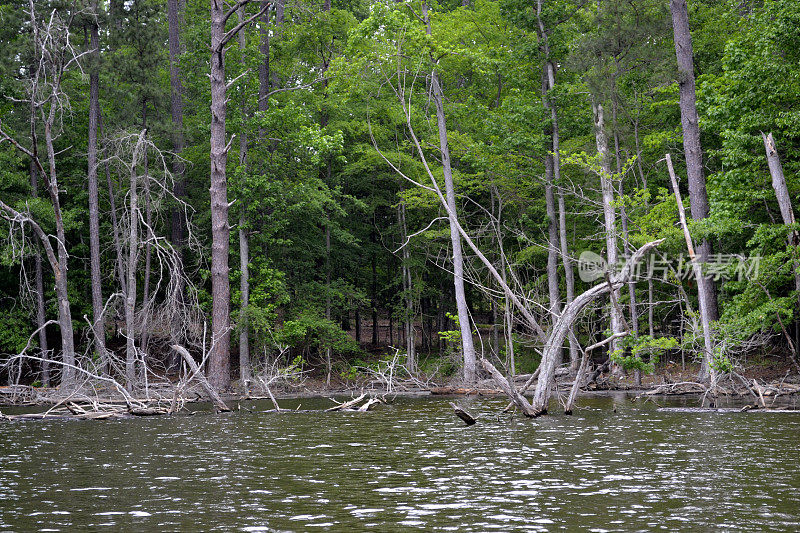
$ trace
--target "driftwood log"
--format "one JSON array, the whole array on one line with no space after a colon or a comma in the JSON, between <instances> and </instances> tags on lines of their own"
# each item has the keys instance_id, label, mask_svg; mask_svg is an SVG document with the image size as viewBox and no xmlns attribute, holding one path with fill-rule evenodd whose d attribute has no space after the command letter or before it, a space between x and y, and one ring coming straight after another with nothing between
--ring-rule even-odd
<instances>
[{"instance_id":1,"label":"driftwood log","mask_svg":"<svg viewBox=\"0 0 800 533\"><path fill-rule=\"evenodd\" d=\"M448 402L453 408L456 415L468 426L474 425L476 422L476 418L467 411L461 407L452 402Z\"/></svg>"},{"instance_id":2,"label":"driftwood log","mask_svg":"<svg viewBox=\"0 0 800 533\"><path fill-rule=\"evenodd\" d=\"M352 411L365 412L371 410L376 405L383 402L380 398L373 396L369 398L361 406L357 405L368 395L362 392L361 395L354 399L347 401L325 410L325 412L342 411Z\"/></svg>"},{"instance_id":3,"label":"driftwood log","mask_svg":"<svg viewBox=\"0 0 800 533\"><path fill-rule=\"evenodd\" d=\"M480 388L454 387L434 387L430 389L430 395L496 395L501 394L504 392L498 389Z\"/></svg>"},{"instance_id":4,"label":"driftwood log","mask_svg":"<svg viewBox=\"0 0 800 533\"><path fill-rule=\"evenodd\" d=\"M325 412L330 412L335 411L352 409L366 397L366 393L362 393L361 395L356 398L346 402L344 402L333 407L326 409Z\"/></svg>"}]
</instances>

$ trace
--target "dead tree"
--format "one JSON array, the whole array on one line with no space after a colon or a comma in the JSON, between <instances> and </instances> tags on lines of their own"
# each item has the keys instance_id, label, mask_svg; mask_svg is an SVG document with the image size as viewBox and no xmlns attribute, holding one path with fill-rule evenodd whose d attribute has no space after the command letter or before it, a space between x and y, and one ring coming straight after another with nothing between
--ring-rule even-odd
<instances>
[{"instance_id":1,"label":"dead tree","mask_svg":"<svg viewBox=\"0 0 800 533\"><path fill-rule=\"evenodd\" d=\"M240 259L240 305L238 326L239 330L239 364L240 380L243 387L247 389L252 378L250 355L249 331L249 296L250 292L249 269L249 232L246 221L247 202L242 202L240 209L238 231ZM243 93L240 101L241 125L239 144L239 165L246 168L248 164L248 147L247 120L248 114L246 94ZM245 70L246 47L246 37L244 31L239 31L239 40L240 61L243 71ZM237 15L239 23L243 22L245 17L244 6L238 10ZM268 22L268 13L265 13L263 23ZM267 61L268 62L269 51L267 47Z\"/></svg>"},{"instance_id":2,"label":"dead tree","mask_svg":"<svg viewBox=\"0 0 800 533\"><path fill-rule=\"evenodd\" d=\"M181 355L191 372L187 380L188 383L193 379L197 379L213 404L217 412L227 412L231 409L226 405L217 392L210 384L190 354L184 347L177 345L172 345L172 348Z\"/></svg>"},{"instance_id":3,"label":"dead tree","mask_svg":"<svg viewBox=\"0 0 800 533\"><path fill-rule=\"evenodd\" d=\"M489 361L483 360L484 368L488 369L501 387L515 404L526 416L535 417L546 414L556 368L560 359L559 355L569 332L578 316L584 308L600 296L619 289L624 286L633 275L636 264L640 262L642 258L664 240L658 240L646 244L637 250L618 273L612 276L606 281L602 281L590 289L577 296L573 302L565 307L562 314L553 326L544 348L539 374L532 402L530 403L506 380L499 380L500 372L491 372L492 365Z\"/></svg>"},{"instance_id":4,"label":"dead tree","mask_svg":"<svg viewBox=\"0 0 800 533\"><path fill-rule=\"evenodd\" d=\"M616 215L613 181L613 176L611 171L607 138L605 131L604 113L602 104L593 102L594 119L596 143L601 165L600 175L604 216L607 260L609 267L613 268L618 262ZM617 307L613 305L610 309L611 329L613 334L621 333L623 317ZM617 349L616 339L610 343L610 353ZM619 301L618 290L613 296Z\"/></svg>"},{"instance_id":5,"label":"dead tree","mask_svg":"<svg viewBox=\"0 0 800 533\"><path fill-rule=\"evenodd\" d=\"M410 254L407 239L406 208L405 201L402 199L398 207L398 220L401 232L401 238L404 243L402 247L401 268L402 281L404 296L405 314L403 323L406 345L406 368L409 373L413 375L417 372L416 345L414 322L414 300L412 292L413 288L410 261Z\"/></svg>"},{"instance_id":6,"label":"dead tree","mask_svg":"<svg viewBox=\"0 0 800 533\"><path fill-rule=\"evenodd\" d=\"M471 383L475 382L476 358L472 335L471 321L466 299L466 295L464 287L464 263L461 238L458 228L458 218L455 201L455 191L452 171L445 113L443 92L436 69L439 60L432 59L434 63L430 76L431 92L435 105L439 138L439 148L444 176L448 217L450 223L455 295L461 333L461 338L464 372L463 376L466 383ZM427 2L422 3L422 17L426 26L426 32L429 36L431 32Z\"/></svg>"},{"instance_id":7,"label":"dead tree","mask_svg":"<svg viewBox=\"0 0 800 533\"><path fill-rule=\"evenodd\" d=\"M125 368L126 385L130 391L138 385L147 383L147 339L156 336L151 330L151 324L165 324L171 341L175 339L195 345L198 334L189 329L201 322L195 288L184 269L180 250L167 238L156 233L152 219L160 216L157 209L148 216L146 206L142 207L139 200L140 189L151 196L151 205L162 206L168 198L185 213L181 216L186 222L186 244L198 250L186 204L174 195L174 177L170 170L169 154L162 152L147 135L146 129L138 133L122 133L104 139L102 164L107 168L113 210L116 206L112 175L129 185L120 187L121 202L124 207L120 216L112 210L120 292L123 297L126 345ZM138 281L141 248L150 249L154 265L150 288L144 292L139 306ZM152 166L144 167L146 153Z\"/></svg>"},{"instance_id":8,"label":"dead tree","mask_svg":"<svg viewBox=\"0 0 800 533\"><path fill-rule=\"evenodd\" d=\"M25 209L20 211L0 201L1 216L13 224L30 226L41 242L47 258L54 273L61 341L63 368L61 379L62 387L67 388L74 386L75 346L67 279L68 259L66 236L60 201L56 157L55 140L59 134L60 116L69 103L67 96L62 89L63 76L70 68L79 67L79 59L88 52L78 53L70 42L70 26L74 12L65 21L56 9L45 22L38 20L33 0L29 0L29 18L37 65L29 80L28 96L33 114L32 121L42 121L47 160L42 160L36 147L26 148L0 125L0 143L7 141L30 158L44 182L50 198L54 215L56 236L47 235ZM36 131L36 125L32 122L32 130Z\"/></svg>"},{"instance_id":9,"label":"dead tree","mask_svg":"<svg viewBox=\"0 0 800 533\"><path fill-rule=\"evenodd\" d=\"M768 164L775 193L783 221L786 226L793 226L796 222L793 208L782 166L772 133L766 134L762 132ZM797 249L800 244L800 235L794 228L789 236L788 243L794 256L793 264L795 288L798 296L798 309L800 309L800 270L796 256ZM796 360L800 355L800 323L800 319L795 319L795 336L794 341L795 351L794 356Z\"/></svg>"},{"instance_id":10,"label":"dead tree","mask_svg":"<svg viewBox=\"0 0 800 533\"><path fill-rule=\"evenodd\" d=\"M714 352L711 324L709 318L712 314L709 308L712 304L708 297L709 292L706 285L709 281L703 274L700 259L695 252L694 245L687 224L683 204L670 154L666 154L666 159L669 173L676 200L680 221L697 284L700 313L705 348L704 352L703 363L704 372L701 372L701 376L705 374L711 379L712 389L715 385L717 376L712 364Z\"/></svg>"}]
</instances>

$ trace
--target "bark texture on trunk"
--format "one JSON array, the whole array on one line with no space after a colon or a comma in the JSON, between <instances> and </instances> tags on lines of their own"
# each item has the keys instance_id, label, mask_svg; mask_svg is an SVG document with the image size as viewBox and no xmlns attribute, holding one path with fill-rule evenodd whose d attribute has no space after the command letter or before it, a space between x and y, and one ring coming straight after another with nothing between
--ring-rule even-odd
<instances>
[{"instance_id":1,"label":"bark texture on trunk","mask_svg":"<svg viewBox=\"0 0 800 533\"><path fill-rule=\"evenodd\" d=\"M560 294L558 276L558 261L559 239L558 216L556 211L555 198L553 184L553 160L552 156L548 154L545 159L545 196L546 210L548 221L548 254L547 267L548 289L550 304L549 311L554 323L561 311Z\"/></svg>"},{"instance_id":2,"label":"bark texture on trunk","mask_svg":"<svg viewBox=\"0 0 800 533\"><path fill-rule=\"evenodd\" d=\"M549 110L551 119L550 131L552 154L552 176L551 187L559 187L561 181L560 136L557 105L550 95L555 86L556 63L552 57L549 42L549 35L542 16L543 0L537 0L537 14L538 36L541 48L544 54L545 60L543 71L543 100L546 110ZM574 298L574 276L572 266L569 258L566 231L566 218L563 194L558 192L558 221L556 225L560 251L565 272L566 294L566 304L570 303ZM577 368L578 360L577 346L571 334L569 344L571 365ZM555 257L555 242L551 225L550 240L550 250ZM550 255L548 255L548 273L553 272L557 273L557 266L551 267ZM548 218L551 210L549 197L547 199ZM558 286L558 281L555 277L553 285ZM549 288L552 298L553 288ZM551 313L553 308L551 303Z\"/></svg>"},{"instance_id":3,"label":"bark texture on trunk","mask_svg":"<svg viewBox=\"0 0 800 533\"><path fill-rule=\"evenodd\" d=\"M146 149L142 152L143 174L143 185L145 204L145 231L144 240L145 254L144 277L143 281L140 334L141 364L139 368L139 382L146 382L146 364L145 359L149 342L149 329L148 324L152 306L155 295L150 295L150 284L152 261L152 239L154 235L152 231L152 208L150 184L148 154ZM147 131L147 100L142 101L142 129Z\"/></svg>"},{"instance_id":4,"label":"bark texture on trunk","mask_svg":"<svg viewBox=\"0 0 800 533\"><path fill-rule=\"evenodd\" d=\"M172 123L172 136L173 152L177 156L173 158L172 169L174 180L173 192L176 198L181 199L185 198L185 165L180 156L184 148L183 117L183 88L179 60L183 50L180 42L181 20L181 7L178 0L167 0L168 22L168 35L170 78L170 104ZM186 223L184 211L177 205L171 212L171 236L173 244L178 250L182 259L186 230Z\"/></svg>"},{"instance_id":5,"label":"bark texture on trunk","mask_svg":"<svg viewBox=\"0 0 800 533\"><path fill-rule=\"evenodd\" d=\"M604 125L604 114L602 104L593 103L596 142L601 161L601 184L608 266L611 271L616 267L619 261L617 248L616 219L614 204L614 197L611 168L610 168L607 138ZM623 331L621 314L616 306L611 306L610 311L612 336L618 334ZM617 336L610 342L610 352L614 352L618 347ZM613 297L619 300L619 292L615 288Z\"/></svg>"},{"instance_id":6,"label":"bark texture on trunk","mask_svg":"<svg viewBox=\"0 0 800 533\"><path fill-rule=\"evenodd\" d=\"M402 276L405 308L404 327L406 346L406 367L409 373L415 373L417 369L416 348L416 342L414 324L414 300L412 294L413 289L410 262L410 253L406 242L407 236L406 211L405 202L401 202L398 208L398 213L401 231L401 238L404 245L402 249Z\"/></svg>"},{"instance_id":7,"label":"bark texture on trunk","mask_svg":"<svg viewBox=\"0 0 800 533\"><path fill-rule=\"evenodd\" d=\"M240 380L243 386L247 387L252 378L251 371L248 310L249 304L249 236L246 227L246 202L241 203L238 229L240 260L240 289L239 334L239 370ZM242 121L239 142L239 164L241 168L247 165L248 141L246 118L248 113L245 95L240 103ZM239 32L240 61L244 70L245 67L246 39L244 32ZM240 24L244 21L244 8L239 8L237 15ZM269 64L269 48L267 43L266 54L263 63ZM264 13L264 28L268 19L268 13ZM261 68L259 68L259 81L261 82ZM259 94L261 94L261 83L260 83ZM260 52L264 53L263 45Z\"/></svg>"},{"instance_id":8,"label":"bark texture on trunk","mask_svg":"<svg viewBox=\"0 0 800 533\"><path fill-rule=\"evenodd\" d=\"M36 325L39 332L38 337L41 361L41 372L40 376L43 386L47 387L50 386L50 369L48 357L48 342L46 332L44 325L46 321L45 300L42 261L41 253L37 250L34 256L34 268L36 299ZM36 165L31 161L30 168L30 173L32 195L35 199L38 195L38 183Z\"/></svg>"},{"instance_id":9,"label":"bark texture on trunk","mask_svg":"<svg viewBox=\"0 0 800 533\"><path fill-rule=\"evenodd\" d=\"M435 70L431 75L437 115L437 123L439 131L440 150L444 173L446 198L449 208L450 230L453 253L454 281L455 296L460 325L462 341L462 351L464 366L464 382L469 383L474 382L476 377L476 358L471 328L471 323L464 283L464 263L461 239L458 229L454 186L443 106L443 95Z\"/></svg>"},{"instance_id":10,"label":"bark texture on trunk","mask_svg":"<svg viewBox=\"0 0 800 533\"><path fill-rule=\"evenodd\" d=\"M681 114L681 119L692 219L701 220L709 216L709 206L703 167L698 115L696 107L696 97L692 39L689 26L688 10L686 0L670 0L670 8L672 16L675 48L678 67L679 99ZM716 288L712 278L707 277L704 285L705 299L708 304L707 310L709 323L719 319ZM704 240L698 245L696 252L700 263L707 263L712 250L710 241Z\"/></svg>"},{"instance_id":11,"label":"bark texture on trunk","mask_svg":"<svg viewBox=\"0 0 800 533\"><path fill-rule=\"evenodd\" d=\"M136 332L137 332L135 311L137 295L137 270L139 251L138 175L137 168L147 130L142 130L133 152L130 171L130 182L128 194L130 200L129 215L130 225L128 239L128 257L126 269L125 320L126 354L125 369L126 387L128 391L132 391L136 382L136 372L137 352L135 344Z\"/></svg>"},{"instance_id":12,"label":"bark texture on trunk","mask_svg":"<svg viewBox=\"0 0 800 533\"><path fill-rule=\"evenodd\" d=\"M208 374L211 385L217 389L226 389L230 383L230 290L229 267L230 229L228 215L229 210L226 172L228 148L226 134L226 85L224 59L225 13L223 0L210 0L211 28L211 49L210 72L211 94L210 157L210 168L211 228L212 234L211 257L212 311L211 345L209 356Z\"/></svg>"},{"instance_id":13,"label":"bark texture on trunk","mask_svg":"<svg viewBox=\"0 0 800 533\"><path fill-rule=\"evenodd\" d=\"M615 91L612 100L612 123L614 135L614 142L616 166L616 172L620 179L618 187L618 198L624 198L623 167L621 156L620 141L617 115L618 113L618 103ZM636 293L636 280L632 277L628 284L630 322L632 331L634 335L638 335L638 319ZM629 221L624 201L620 207L620 216L622 231L624 253L626 257L630 256ZM614 87L616 92L616 74L614 77ZM639 379L639 372L637 369L636 374L638 382Z\"/></svg>"},{"instance_id":14,"label":"bark texture on trunk","mask_svg":"<svg viewBox=\"0 0 800 533\"><path fill-rule=\"evenodd\" d=\"M542 16L543 0L538 0L536 9L538 30L538 36L540 47L544 55L544 63L542 71L542 100L545 110L550 112L552 122L547 128L545 132L551 139L550 147L554 151L545 155L545 197L548 222L548 254L547 269L551 319L554 324L561 310L558 274L559 230L558 226L559 220L556 213L554 190L554 180L557 172L560 178L560 157L557 150L558 146L558 137L555 129L557 124L557 112L550 97L550 91L555 87L555 70L550 55L549 37ZM559 170L554 169L558 164Z\"/></svg>"},{"instance_id":15,"label":"bark texture on trunk","mask_svg":"<svg viewBox=\"0 0 800 533\"><path fill-rule=\"evenodd\" d=\"M90 271L93 314L93 330L96 348L101 362L101 372L108 372L108 360L105 344L105 322L103 314L102 277L100 262L100 244L98 166L97 158L100 105L99 104L99 63L100 59L99 36L99 29L95 19L90 18L90 42L93 63L90 73L88 143L87 147L88 155L88 168L87 172L88 184ZM93 10L96 15L98 11L97 0L93 4Z\"/></svg>"},{"instance_id":16,"label":"bark texture on trunk","mask_svg":"<svg viewBox=\"0 0 800 533\"><path fill-rule=\"evenodd\" d=\"M61 384L66 388L72 388L75 384L76 373L73 368L75 364L74 337L67 283L68 253L66 247L65 231L60 203L56 167L55 150L52 129L56 119L56 104L51 104L49 115L44 127L49 171L49 191L54 210L57 241L57 265L52 265L54 269L56 294L58 302L58 311L62 345L62 359L65 365L62 371Z\"/></svg>"},{"instance_id":17,"label":"bark texture on trunk","mask_svg":"<svg viewBox=\"0 0 800 533\"><path fill-rule=\"evenodd\" d=\"M772 133L766 134L762 133L773 188L777 198L781 214L784 224L791 225L795 223L795 217L791 200L791 196L788 190L782 166Z\"/></svg>"},{"instance_id":18,"label":"bark texture on trunk","mask_svg":"<svg viewBox=\"0 0 800 533\"><path fill-rule=\"evenodd\" d=\"M167 0L170 95L170 107L172 126L171 133L173 149L172 165L173 181L173 196L180 201L186 197L186 166L181 157L184 148L183 99L182 77L179 63L183 50L181 43L181 31L184 2L179 0ZM185 254L188 223L184 209L179 203L172 208L170 224L172 244L182 265L185 263ZM181 343L183 326L177 318L170 325L170 335L174 343ZM180 304L185 300L185 282L180 275L176 281L175 291ZM179 367L180 359L175 351L172 355L169 365L169 369Z\"/></svg>"},{"instance_id":19,"label":"bark texture on trunk","mask_svg":"<svg viewBox=\"0 0 800 533\"><path fill-rule=\"evenodd\" d=\"M565 302L567 305L573 301L575 296L575 287L574 272L572 262L569 256L568 243L566 227L566 211L564 198L563 194L559 192L558 197L559 223L559 234L562 259L565 274L566 296ZM579 359L578 347L573 335L570 335L569 346L570 363L573 370L577 370Z\"/></svg>"}]
</instances>

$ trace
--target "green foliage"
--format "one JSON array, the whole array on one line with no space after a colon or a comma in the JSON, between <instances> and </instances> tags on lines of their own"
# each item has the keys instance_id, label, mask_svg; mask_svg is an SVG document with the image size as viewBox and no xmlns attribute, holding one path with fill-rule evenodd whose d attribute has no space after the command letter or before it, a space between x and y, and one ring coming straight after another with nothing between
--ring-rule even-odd
<instances>
[{"instance_id":1,"label":"green foliage","mask_svg":"<svg viewBox=\"0 0 800 533\"><path fill-rule=\"evenodd\" d=\"M454 330L439 331L438 334L440 339L444 340L450 344L460 346L461 338L460 321L458 315L448 312L444 313L448 319L454 322L455 326Z\"/></svg>"},{"instance_id":2,"label":"green foliage","mask_svg":"<svg viewBox=\"0 0 800 533\"><path fill-rule=\"evenodd\" d=\"M625 209L630 247L663 237L658 257L676 259L686 248L663 158L671 152L679 178L685 174L673 37L667 3L642 0L554 0L542 3L514 0L429 3L430 35L420 17L422 4L339 0L325 13L319 4L287 4L282 25L270 11L268 63L263 54L263 20L244 28L244 48L233 38L224 56L229 81L226 132L234 136L228 159L232 267L238 264L239 228L249 239L250 302L240 317L238 292L232 294L232 320L240 330L249 327L253 354L284 345L306 365L330 347L347 369L384 363L366 357L346 330L356 316L426 320L452 308L449 225L430 183L444 184L436 116L428 88L432 69L441 81L459 219L492 263L504 266L534 309L547 309L548 216L545 204L545 159L552 150L553 105L561 141L561 181L553 184L565 203L569 253L603 252L602 217L598 215L600 167L593 128L591 101L604 105L611 160L617 210ZM794 282L795 248L786 244L792 230L782 223L766 163L761 132L774 134L792 200L800 193L800 115L797 108L800 78L800 4L792 0L745 1L690 2L700 121L712 217L689 225L695 242L709 238L716 253L761 257L759 276L739 278L733 266L717 281L721 314L714 365L722 369L756 336L776 338L800 316ZM85 57L64 78L63 110L54 145L69 256L69 279L74 316L89 315L87 194L88 72L100 72L101 144L118 132L149 128L148 135L163 151L173 147L165 2L100 2L100 63ZM197 284L202 312L210 310L209 99L208 4L183 1L182 54L178 59L183 87L187 202L198 242L183 249L185 273ZM0 118L3 130L30 147L30 108L24 100L33 58L29 24L19 1L1 5ZM652 283L656 337L627 338L614 358L624 367L649 371L698 308L693 279L678 279L674 271ZM28 158L5 142L0 147L0 200L36 219L46 233L54 233L54 212L42 175L34 198ZM32 233L0 221L0 296L11 302L20 299L20 280L31 273ZM108 186L113 187L119 213L127 193L125 177L111 171L109 183L101 163L101 264L104 297L120 292ZM447 347L443 358L421 354L420 367L456 374L462 337L456 316L448 315L456 327L438 334ZM0 344L11 352L34 330L31 314L15 307L2 313ZM88 15L65 3L35 2L40 15L53 8L73 15L72 44L85 51ZM514 332L517 372L533 372L540 359L528 333ZM170 237L172 201L154 201L153 237L163 242ZM471 311L483 319L498 302L468 288ZM604 327L608 317L596 308L578 326L582 335ZM556 66L556 88L542 95L542 71L547 59ZM164 161L149 160L148 175L162 177L173 162L170 154ZM485 284L489 276L469 252L467 271ZM52 270L44 261L48 318L52 318ZM259 71L268 66L269 99L261 101ZM634 293L640 303L650 297L641 277ZM400 264L410 267L412 287L404 289ZM683 337L689 350L701 343L691 331ZM155 291L157 304L165 298L166 276ZM429 169L422 162L408 127L412 127ZM44 154L44 130L39 125L37 152ZM566 293L563 264L557 272L563 297ZM255 15L260 3L250 2L242 15ZM230 286L238 288L240 272L233 269ZM588 287L578 279L576 294ZM152 182L171 191L172 183Z\"/></svg>"},{"instance_id":3,"label":"green foliage","mask_svg":"<svg viewBox=\"0 0 800 533\"><path fill-rule=\"evenodd\" d=\"M19 306L9 306L0 311L0 345L0 354L18 354L26 347L29 337L30 325L30 316Z\"/></svg>"},{"instance_id":4,"label":"green foliage","mask_svg":"<svg viewBox=\"0 0 800 533\"><path fill-rule=\"evenodd\" d=\"M659 337L655 338L648 335L627 335L618 344L618 348L609 355L611 359L627 371L634 370L639 370L644 373L653 373L658 362L660 355L669 350L675 349L678 345L678 340L672 337ZM647 356L646 362L643 356Z\"/></svg>"},{"instance_id":5,"label":"green foliage","mask_svg":"<svg viewBox=\"0 0 800 533\"><path fill-rule=\"evenodd\" d=\"M309 313L305 313L292 320L288 320L284 322L282 327L275 332L276 344L289 346L301 353L314 353L319 354L329 347L335 354L347 357L354 357L362 352L353 339L348 336L337 324L328 319Z\"/></svg>"}]
</instances>

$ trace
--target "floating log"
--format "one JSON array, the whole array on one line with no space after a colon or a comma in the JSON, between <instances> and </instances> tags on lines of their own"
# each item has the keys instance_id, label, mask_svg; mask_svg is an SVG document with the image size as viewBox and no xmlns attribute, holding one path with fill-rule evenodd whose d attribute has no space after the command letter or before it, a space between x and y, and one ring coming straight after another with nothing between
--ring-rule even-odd
<instances>
[{"instance_id":1,"label":"floating log","mask_svg":"<svg viewBox=\"0 0 800 533\"><path fill-rule=\"evenodd\" d=\"M366 393L362 393L360 396L354 399L347 402L342 403L330 408L326 409L325 412L330 412L335 411L352 409L366 397Z\"/></svg>"},{"instance_id":2,"label":"floating log","mask_svg":"<svg viewBox=\"0 0 800 533\"><path fill-rule=\"evenodd\" d=\"M128 411L131 415L144 417L149 416L156 416L161 415L168 414L168 410L160 408L133 408Z\"/></svg>"},{"instance_id":3,"label":"floating log","mask_svg":"<svg viewBox=\"0 0 800 533\"><path fill-rule=\"evenodd\" d=\"M478 395L482 396L497 395L503 394L503 391L498 389L478 388L452 387L435 387L430 389L430 395Z\"/></svg>"},{"instance_id":4,"label":"floating log","mask_svg":"<svg viewBox=\"0 0 800 533\"><path fill-rule=\"evenodd\" d=\"M476 423L476 418L472 416L469 412L452 402L448 402L453 408L456 415L468 426L470 426Z\"/></svg>"},{"instance_id":5,"label":"floating log","mask_svg":"<svg viewBox=\"0 0 800 533\"><path fill-rule=\"evenodd\" d=\"M364 412L369 411L373 407L382 401L378 398L372 397L374 398L371 398L360 407L358 409L359 412Z\"/></svg>"}]
</instances>

